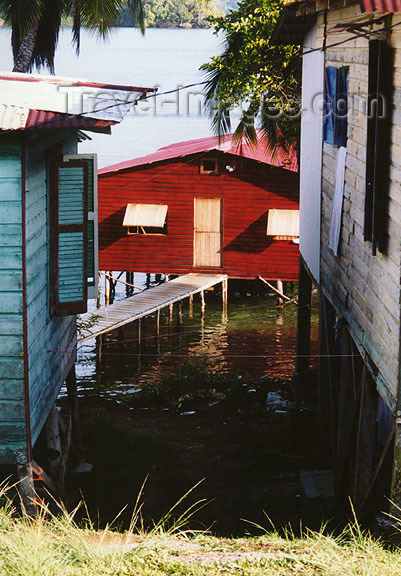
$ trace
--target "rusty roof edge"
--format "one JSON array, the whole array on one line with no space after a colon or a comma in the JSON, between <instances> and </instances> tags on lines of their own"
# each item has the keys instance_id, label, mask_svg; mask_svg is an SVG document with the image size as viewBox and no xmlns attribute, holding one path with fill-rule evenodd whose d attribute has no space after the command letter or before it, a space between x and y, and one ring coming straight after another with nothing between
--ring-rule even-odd
<instances>
[{"instance_id":1,"label":"rusty roof edge","mask_svg":"<svg viewBox=\"0 0 401 576\"><path fill-rule=\"evenodd\" d=\"M309 28L313 25L316 19L316 4L315 0L298 0L284 5L282 9L270 39L269 44L274 45L301 45L303 41L304 36ZM302 21L302 26L299 25ZM296 20L296 26L294 26Z\"/></svg>"},{"instance_id":2,"label":"rusty roof edge","mask_svg":"<svg viewBox=\"0 0 401 576\"><path fill-rule=\"evenodd\" d=\"M156 87L141 87L129 85L116 84L110 83L92 82L88 80L69 77L61 77L47 75L35 74L27 74L11 72L0 72L0 80L31 83L40 82L56 85L65 86L72 86L105 89L114 89L118 91L133 92L140 92L144 93L155 92L159 89Z\"/></svg>"}]
</instances>

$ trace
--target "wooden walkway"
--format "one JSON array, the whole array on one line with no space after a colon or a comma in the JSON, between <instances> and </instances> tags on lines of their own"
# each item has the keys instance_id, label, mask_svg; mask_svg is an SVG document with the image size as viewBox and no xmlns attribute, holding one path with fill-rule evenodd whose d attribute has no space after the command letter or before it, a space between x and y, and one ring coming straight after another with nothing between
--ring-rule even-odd
<instances>
[{"instance_id":1,"label":"wooden walkway","mask_svg":"<svg viewBox=\"0 0 401 576\"><path fill-rule=\"evenodd\" d=\"M109 306L100 308L96 311L81 315L82 321L88 321L93 314L99 315L99 319L94 326L78 335L78 343L105 333L158 311L165 307L203 291L226 280L227 276L223 274L213 275L191 273L174 279L134 295L124 300L116 302Z\"/></svg>"}]
</instances>

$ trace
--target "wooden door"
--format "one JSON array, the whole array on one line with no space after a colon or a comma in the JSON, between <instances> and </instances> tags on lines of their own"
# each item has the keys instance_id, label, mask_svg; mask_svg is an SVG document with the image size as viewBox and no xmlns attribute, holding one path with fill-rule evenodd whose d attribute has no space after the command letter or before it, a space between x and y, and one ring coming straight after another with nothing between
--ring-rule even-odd
<instances>
[{"instance_id":1,"label":"wooden door","mask_svg":"<svg viewBox=\"0 0 401 576\"><path fill-rule=\"evenodd\" d=\"M194 267L216 267L220 268L222 266L221 249L222 238L221 229L221 198L194 198Z\"/></svg>"}]
</instances>

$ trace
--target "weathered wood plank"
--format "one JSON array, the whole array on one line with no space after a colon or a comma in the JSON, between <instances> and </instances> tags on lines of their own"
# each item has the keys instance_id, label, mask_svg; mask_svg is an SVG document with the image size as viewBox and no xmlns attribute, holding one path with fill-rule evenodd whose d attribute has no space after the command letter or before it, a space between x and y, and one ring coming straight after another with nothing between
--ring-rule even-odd
<instances>
[{"instance_id":1,"label":"weathered wood plank","mask_svg":"<svg viewBox=\"0 0 401 576\"><path fill-rule=\"evenodd\" d=\"M82 333L78 338L78 342L82 342L87 339L92 338L98 335L109 331L155 312L162 308L179 301L215 285L225 280L227 276L223 274L210 275L194 274L188 274L140 293L110 306L99 309L96 314L100 316L99 322L89 330ZM83 320L88 320L92 314L88 313L81 316Z\"/></svg>"}]
</instances>

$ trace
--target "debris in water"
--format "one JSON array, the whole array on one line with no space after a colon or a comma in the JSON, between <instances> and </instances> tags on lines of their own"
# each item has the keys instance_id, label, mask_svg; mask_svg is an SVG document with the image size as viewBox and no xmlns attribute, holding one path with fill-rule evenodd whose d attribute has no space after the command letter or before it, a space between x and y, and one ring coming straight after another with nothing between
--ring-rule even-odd
<instances>
[{"instance_id":1,"label":"debris in water","mask_svg":"<svg viewBox=\"0 0 401 576\"><path fill-rule=\"evenodd\" d=\"M266 408L268 412L287 411L289 404L288 400L283 398L276 392L268 392L266 400Z\"/></svg>"},{"instance_id":2,"label":"debris in water","mask_svg":"<svg viewBox=\"0 0 401 576\"><path fill-rule=\"evenodd\" d=\"M82 474L91 473L93 469L93 465L89 463L84 461L80 461L78 465L71 469L71 472L75 474Z\"/></svg>"},{"instance_id":3,"label":"debris in water","mask_svg":"<svg viewBox=\"0 0 401 576\"><path fill-rule=\"evenodd\" d=\"M190 416L196 414L196 411L186 411L179 414L182 416Z\"/></svg>"}]
</instances>

